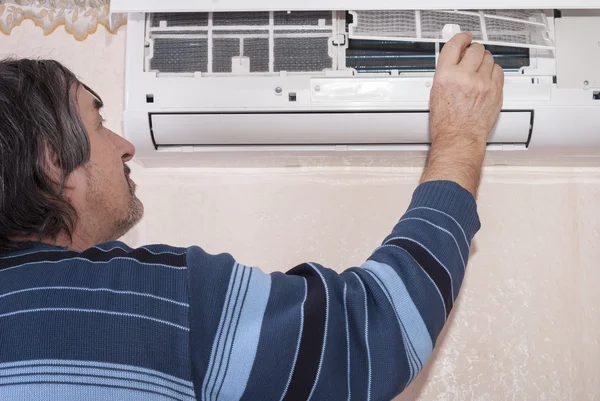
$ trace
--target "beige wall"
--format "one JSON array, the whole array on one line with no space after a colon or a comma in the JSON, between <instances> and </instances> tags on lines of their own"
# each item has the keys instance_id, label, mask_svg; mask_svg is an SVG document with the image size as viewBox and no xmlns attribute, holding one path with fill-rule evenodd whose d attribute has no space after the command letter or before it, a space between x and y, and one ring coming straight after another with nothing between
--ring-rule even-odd
<instances>
[{"instance_id":1,"label":"beige wall","mask_svg":"<svg viewBox=\"0 0 600 401\"><path fill-rule=\"evenodd\" d=\"M579 400L600 400L600 169L495 169L486 169L478 203L483 227L478 235L459 302L429 366L399 400ZM151 242L165 242L177 245L197 244L212 252L229 251L245 264L262 266L266 271L285 270L302 261L315 260L338 270L361 263L402 214L418 179L417 170L376 167L333 168L324 166L304 169L168 169L155 170L133 169L140 195L146 206L146 218L125 239L133 246ZM77 42L60 29L47 38L28 20L8 37L0 34L0 53L57 58L75 71L105 99L108 126L121 133L121 112L123 105L124 28L114 37L101 28L84 42Z\"/></svg>"}]
</instances>

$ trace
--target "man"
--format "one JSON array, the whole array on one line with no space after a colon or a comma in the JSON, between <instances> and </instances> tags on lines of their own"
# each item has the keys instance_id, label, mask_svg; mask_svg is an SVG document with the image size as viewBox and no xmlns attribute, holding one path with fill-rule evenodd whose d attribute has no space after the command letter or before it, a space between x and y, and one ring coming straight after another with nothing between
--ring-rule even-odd
<instances>
[{"instance_id":1,"label":"man","mask_svg":"<svg viewBox=\"0 0 600 401\"><path fill-rule=\"evenodd\" d=\"M432 145L424 173L409 208L388 237L360 268L351 268L340 274L314 263L305 263L284 273L268 274L236 263L230 255L208 255L196 246L185 249L156 244L132 250L117 240L141 218L143 210L126 164L136 152L129 142L102 126L100 98L60 64L52 61L8 60L0 63L0 400L389 400L403 390L423 368L458 295L468 257L470 242L479 227L475 199L488 134L496 123L502 103L503 72L483 46L472 42L471 34L458 34L442 48L432 90L430 126Z\"/></svg>"}]
</instances>

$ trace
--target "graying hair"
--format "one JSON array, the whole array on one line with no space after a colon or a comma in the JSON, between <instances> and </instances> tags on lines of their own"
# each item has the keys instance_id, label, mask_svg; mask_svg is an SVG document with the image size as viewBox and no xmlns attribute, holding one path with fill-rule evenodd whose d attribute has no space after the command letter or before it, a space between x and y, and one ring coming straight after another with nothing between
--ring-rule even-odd
<instances>
[{"instance_id":1,"label":"graying hair","mask_svg":"<svg viewBox=\"0 0 600 401\"><path fill-rule=\"evenodd\" d=\"M65 200L62 194L65 181L74 170L88 162L90 157L90 146L85 127L79 115L76 96L77 90L81 84L97 97L95 93L81 83L73 73L55 60L7 59L0 61L0 250L20 249L26 245L21 238L56 239L60 233L71 239L77 216L75 209ZM58 180L51 178L49 166L58 172Z\"/></svg>"}]
</instances>

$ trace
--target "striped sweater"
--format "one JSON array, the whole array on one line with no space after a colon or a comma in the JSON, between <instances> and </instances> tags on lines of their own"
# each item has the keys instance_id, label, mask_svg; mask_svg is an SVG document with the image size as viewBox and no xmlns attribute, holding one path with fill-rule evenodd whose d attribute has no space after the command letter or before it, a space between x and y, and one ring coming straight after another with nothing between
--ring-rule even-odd
<instances>
[{"instance_id":1,"label":"striped sweater","mask_svg":"<svg viewBox=\"0 0 600 401\"><path fill-rule=\"evenodd\" d=\"M410 207L383 243L362 266L350 268L339 274L316 263L304 263L285 273L266 274L257 268L240 265L229 254L211 255L197 247L183 248L155 245L132 249L120 242L105 243L80 253L35 242L28 249L0 255L0 400L36 400L69 401L94 400L277 400L389 400L406 388L424 366L452 308L464 276L470 242L479 227L475 201L469 193L453 182L440 181L421 184L415 191Z\"/></svg>"}]
</instances>

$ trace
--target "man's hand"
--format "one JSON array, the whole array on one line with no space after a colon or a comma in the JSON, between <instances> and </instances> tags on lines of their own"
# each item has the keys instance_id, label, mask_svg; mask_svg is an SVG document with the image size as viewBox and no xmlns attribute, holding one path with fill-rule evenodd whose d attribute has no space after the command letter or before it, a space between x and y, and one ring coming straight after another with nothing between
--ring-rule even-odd
<instances>
[{"instance_id":1,"label":"man's hand","mask_svg":"<svg viewBox=\"0 0 600 401\"><path fill-rule=\"evenodd\" d=\"M496 124L502 105L502 95L504 76L502 68L494 62L493 56L481 44L471 43L472 35L468 33L459 33L446 43L439 57L430 99L430 131L432 144L426 168L421 181L446 180L455 181L476 196L488 135Z\"/></svg>"}]
</instances>

